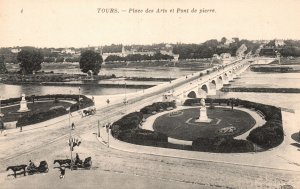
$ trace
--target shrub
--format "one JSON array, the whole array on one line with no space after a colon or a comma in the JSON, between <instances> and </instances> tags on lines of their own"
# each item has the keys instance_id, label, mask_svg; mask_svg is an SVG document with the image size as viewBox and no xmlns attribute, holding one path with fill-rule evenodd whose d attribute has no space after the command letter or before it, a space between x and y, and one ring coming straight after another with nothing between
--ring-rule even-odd
<instances>
[{"instance_id":1,"label":"shrub","mask_svg":"<svg viewBox=\"0 0 300 189\"><path fill-rule=\"evenodd\" d=\"M71 105L70 110L72 112L77 111L77 110L86 108L94 105L94 103L92 99L87 98L87 97L82 95L81 97L80 95L81 99L80 101L75 104ZM78 95L76 95L77 97L74 98L77 99L77 102L78 100Z\"/></svg>"},{"instance_id":2,"label":"shrub","mask_svg":"<svg viewBox=\"0 0 300 189\"><path fill-rule=\"evenodd\" d=\"M128 130L125 130L120 132L118 139L119 139L125 142L142 145L159 146L160 146L160 143L164 143L168 142L168 137L165 135L161 133L154 131L145 130L141 129L132 129Z\"/></svg>"},{"instance_id":3,"label":"shrub","mask_svg":"<svg viewBox=\"0 0 300 189\"><path fill-rule=\"evenodd\" d=\"M265 148L272 148L277 146L281 144L284 138L284 135L281 121L272 120L267 122L263 125L264 126L258 127L252 130L247 138L250 141Z\"/></svg>"},{"instance_id":4,"label":"shrub","mask_svg":"<svg viewBox=\"0 0 300 189\"><path fill-rule=\"evenodd\" d=\"M114 137L125 142L129 142L129 143L145 145L158 146L162 143L166 143L168 138L167 136L158 132L140 129L139 129L138 125L142 122L143 118L143 113L141 112L134 112L124 116L119 120L113 123L112 127L111 128L111 132Z\"/></svg>"},{"instance_id":5,"label":"shrub","mask_svg":"<svg viewBox=\"0 0 300 189\"><path fill-rule=\"evenodd\" d=\"M229 153L253 152L254 151L254 147L252 143L248 141L244 140L238 140L233 138L229 136L223 136L225 137L205 138L199 138L193 141L192 146L193 150L207 152Z\"/></svg>"},{"instance_id":6,"label":"shrub","mask_svg":"<svg viewBox=\"0 0 300 189\"><path fill-rule=\"evenodd\" d=\"M154 103L151 105L145 107L140 110L143 114L151 114L153 112L158 112L162 109L163 110L167 110L168 107L176 108L176 104L175 101L171 101L173 102L158 102Z\"/></svg>"},{"instance_id":7,"label":"shrub","mask_svg":"<svg viewBox=\"0 0 300 189\"><path fill-rule=\"evenodd\" d=\"M54 103L59 103L60 102L56 97L53 102Z\"/></svg>"},{"instance_id":8,"label":"shrub","mask_svg":"<svg viewBox=\"0 0 300 189\"><path fill-rule=\"evenodd\" d=\"M134 112L132 113L131 113L122 117L122 118L112 124L112 126L111 130L112 134L115 138L119 138L119 135L121 131L133 129L138 128L138 125L142 122L143 118L143 114L140 112Z\"/></svg>"},{"instance_id":9,"label":"shrub","mask_svg":"<svg viewBox=\"0 0 300 189\"><path fill-rule=\"evenodd\" d=\"M68 113L65 108L57 108L43 112L33 113L28 113L23 116L18 120L16 125L17 127L29 125L45 121L59 116L64 115Z\"/></svg>"}]
</instances>

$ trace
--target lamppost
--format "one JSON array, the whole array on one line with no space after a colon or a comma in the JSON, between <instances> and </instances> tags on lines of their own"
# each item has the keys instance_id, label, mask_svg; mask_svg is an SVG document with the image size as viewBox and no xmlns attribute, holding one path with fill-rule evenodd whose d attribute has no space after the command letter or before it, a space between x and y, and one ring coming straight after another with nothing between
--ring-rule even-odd
<instances>
[{"instance_id":1,"label":"lamppost","mask_svg":"<svg viewBox=\"0 0 300 189\"><path fill-rule=\"evenodd\" d=\"M78 108L77 106L78 109L76 110L80 110L80 96L81 88L79 86L78 91L79 91L78 96Z\"/></svg>"},{"instance_id":2,"label":"lamppost","mask_svg":"<svg viewBox=\"0 0 300 189\"><path fill-rule=\"evenodd\" d=\"M2 115L1 108L1 104L2 96L0 96L0 117L1 119L4 115L3 113Z\"/></svg>"},{"instance_id":3,"label":"lamppost","mask_svg":"<svg viewBox=\"0 0 300 189\"><path fill-rule=\"evenodd\" d=\"M98 119L98 136L100 139L101 134L100 136L100 121Z\"/></svg>"},{"instance_id":4,"label":"lamppost","mask_svg":"<svg viewBox=\"0 0 300 189\"><path fill-rule=\"evenodd\" d=\"M5 115L1 113L1 101L2 97L0 95L0 126L1 128L0 129L2 134L2 130L4 129L4 123L2 121L2 117Z\"/></svg>"},{"instance_id":5,"label":"lamppost","mask_svg":"<svg viewBox=\"0 0 300 189\"><path fill-rule=\"evenodd\" d=\"M125 80L125 96L123 100L124 106L125 104L125 113L126 115L126 110L127 98L126 87L127 89L126 84L126 77Z\"/></svg>"},{"instance_id":6,"label":"lamppost","mask_svg":"<svg viewBox=\"0 0 300 189\"><path fill-rule=\"evenodd\" d=\"M80 97L81 89L79 86L78 90L79 88L79 100L80 102Z\"/></svg>"}]
</instances>

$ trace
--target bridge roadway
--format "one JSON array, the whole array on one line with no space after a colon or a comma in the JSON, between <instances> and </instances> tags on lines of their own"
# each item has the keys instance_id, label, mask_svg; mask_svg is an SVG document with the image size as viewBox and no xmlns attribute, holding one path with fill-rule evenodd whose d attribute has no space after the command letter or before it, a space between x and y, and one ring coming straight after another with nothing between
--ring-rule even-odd
<instances>
[{"instance_id":1,"label":"bridge roadway","mask_svg":"<svg viewBox=\"0 0 300 189\"><path fill-rule=\"evenodd\" d=\"M82 144L74 150L79 153L82 158L92 155L93 161L93 169L89 171L72 171L67 170L66 177L63 181L58 179L59 172L54 167L52 163L54 159L60 159L65 158L70 155L67 143L70 130L67 118L59 122L53 122L45 127L39 127L35 129L24 129L24 132L14 132L10 133L5 137L0 137L0 180L1 188L15 188L27 186L27 188L80 188L84 187L89 188L99 187L112 188L120 187L125 188L154 188L152 187L164 188L244 188L268 187L274 188L287 183L297 183L299 177L299 173L283 170L253 167L230 164L215 163L213 161L200 161L176 158L130 153L112 149L103 145L96 139L97 125L98 119L102 122L113 121L124 115L127 110L134 111L148 104L161 100L162 94L169 90L173 89L177 90L182 84L188 85L191 82L200 78L197 73L184 78L180 78L170 84L168 83L163 86L157 86L133 96L128 94L129 103L125 106L122 102L98 110L97 115L89 117L82 118L78 115L73 115L72 120L77 125L73 135L82 139ZM50 169L49 173L45 174L24 177L20 176L16 179L12 179L12 176L7 177L8 172L5 171L6 166L27 163L29 159L36 162L47 159ZM224 69L230 69L231 66ZM106 134L102 132L102 136Z\"/></svg>"}]
</instances>

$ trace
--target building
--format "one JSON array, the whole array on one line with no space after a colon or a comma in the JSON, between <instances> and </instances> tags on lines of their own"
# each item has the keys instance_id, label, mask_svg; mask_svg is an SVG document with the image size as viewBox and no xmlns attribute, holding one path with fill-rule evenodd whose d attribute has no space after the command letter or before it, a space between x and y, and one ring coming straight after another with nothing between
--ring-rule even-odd
<instances>
[{"instance_id":1,"label":"building","mask_svg":"<svg viewBox=\"0 0 300 189\"><path fill-rule=\"evenodd\" d=\"M12 51L10 52L15 53L19 53L21 50L22 49L14 48L10 50Z\"/></svg>"},{"instance_id":2,"label":"building","mask_svg":"<svg viewBox=\"0 0 300 189\"><path fill-rule=\"evenodd\" d=\"M133 48L129 50L126 50L124 46L122 44L122 50L121 52L113 53L102 53L102 50L100 51L102 55L104 61L108 56L114 55L122 57L125 57L129 55L139 54L140 55L146 55L151 56L155 55L156 52L154 51L138 51L138 50ZM171 46L172 45L166 44L166 46L159 51L161 54L173 56L174 57L174 61L178 61L179 57L179 55L175 54L173 54L173 47Z\"/></svg>"},{"instance_id":3,"label":"building","mask_svg":"<svg viewBox=\"0 0 300 189\"><path fill-rule=\"evenodd\" d=\"M73 55L76 54L76 51L72 49L68 48L64 49L60 52L63 54L69 54Z\"/></svg>"},{"instance_id":4,"label":"building","mask_svg":"<svg viewBox=\"0 0 300 189\"><path fill-rule=\"evenodd\" d=\"M277 47L284 46L285 45L284 40L280 39L275 39L275 46Z\"/></svg>"}]
</instances>

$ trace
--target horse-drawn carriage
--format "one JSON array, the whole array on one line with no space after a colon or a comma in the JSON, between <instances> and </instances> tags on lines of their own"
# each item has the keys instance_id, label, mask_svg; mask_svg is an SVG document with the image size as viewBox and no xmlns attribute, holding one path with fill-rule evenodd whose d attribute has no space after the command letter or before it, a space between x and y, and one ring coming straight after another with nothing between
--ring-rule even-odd
<instances>
[{"instance_id":1,"label":"horse-drawn carriage","mask_svg":"<svg viewBox=\"0 0 300 189\"><path fill-rule=\"evenodd\" d=\"M24 164L20 165L12 166L7 167L6 171L11 170L14 172L14 176L16 179L17 174L21 174L23 173L25 177L26 175L26 171L29 175L37 173L47 173L49 170L48 165L46 161L41 161L39 165L40 166L35 166L30 160L30 164L28 165ZM21 171L18 173L16 172Z\"/></svg>"},{"instance_id":2,"label":"horse-drawn carriage","mask_svg":"<svg viewBox=\"0 0 300 189\"><path fill-rule=\"evenodd\" d=\"M94 107L90 108L87 109L82 111L82 117L86 116L93 115L96 113L96 108Z\"/></svg>"},{"instance_id":3,"label":"horse-drawn carriage","mask_svg":"<svg viewBox=\"0 0 300 189\"><path fill-rule=\"evenodd\" d=\"M39 165L40 166L36 166L33 164L31 164L27 166L27 170L28 174L43 173L47 173L49 170L48 165L46 161L41 161Z\"/></svg>"},{"instance_id":4,"label":"horse-drawn carriage","mask_svg":"<svg viewBox=\"0 0 300 189\"><path fill-rule=\"evenodd\" d=\"M57 160L54 161L54 165L56 163L58 163L60 167L67 167L71 169L71 170L75 170L79 168L86 169L90 169L92 165L92 162L91 157L86 157L84 161L80 160L79 157L76 157L72 162L71 159Z\"/></svg>"},{"instance_id":5,"label":"horse-drawn carriage","mask_svg":"<svg viewBox=\"0 0 300 189\"><path fill-rule=\"evenodd\" d=\"M92 160L91 157L86 157L84 161L80 160L75 160L73 166L72 164L71 169L74 169L75 170L79 168L86 169L91 169L92 164Z\"/></svg>"}]
</instances>

